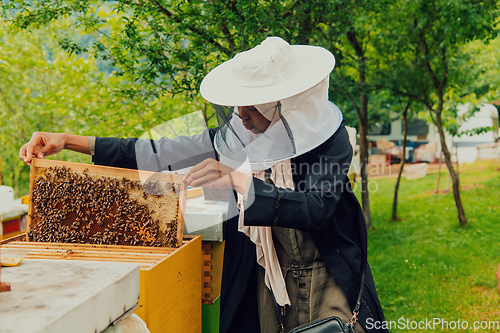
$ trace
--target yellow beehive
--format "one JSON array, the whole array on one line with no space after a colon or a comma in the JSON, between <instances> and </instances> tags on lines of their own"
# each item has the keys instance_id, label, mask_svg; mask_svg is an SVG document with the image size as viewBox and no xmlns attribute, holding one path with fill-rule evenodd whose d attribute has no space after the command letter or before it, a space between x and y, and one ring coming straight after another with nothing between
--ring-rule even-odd
<instances>
[{"instance_id":1,"label":"yellow beehive","mask_svg":"<svg viewBox=\"0 0 500 333\"><path fill-rule=\"evenodd\" d=\"M201 332L201 266L201 236L183 236L183 215L186 199L186 185L181 181L182 176L57 161L34 159L31 164L28 230L26 234L0 242L3 248L18 248L29 251L25 259L53 259L124 262L140 264L140 295L137 313L145 322L152 333L175 332ZM129 207L140 208L138 214ZM150 224L158 228L151 231ZM146 211L145 218L138 218ZM91 188L97 186L97 190Z\"/></svg>"},{"instance_id":2,"label":"yellow beehive","mask_svg":"<svg viewBox=\"0 0 500 333\"><path fill-rule=\"evenodd\" d=\"M22 235L0 242L2 249L16 249L27 253L25 259L52 259L121 262L135 263L140 265L140 295L138 309L134 312L143 319L152 333L180 332L187 333L193 332L197 333L201 332L201 301L202 296L201 269L201 236L186 236L181 247L177 248L85 244L46 243L30 242L24 241L26 236Z\"/></svg>"}]
</instances>

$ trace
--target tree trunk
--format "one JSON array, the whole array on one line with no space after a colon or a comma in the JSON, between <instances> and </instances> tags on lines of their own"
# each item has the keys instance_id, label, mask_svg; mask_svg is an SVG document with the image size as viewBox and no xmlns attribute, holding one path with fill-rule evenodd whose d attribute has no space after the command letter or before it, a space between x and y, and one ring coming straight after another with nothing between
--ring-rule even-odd
<instances>
[{"instance_id":1,"label":"tree trunk","mask_svg":"<svg viewBox=\"0 0 500 333\"><path fill-rule=\"evenodd\" d=\"M436 111L436 124L438 131L440 137L441 149L444 155L445 160L445 164L447 165L452 181L453 192L455 201L457 207L458 215L459 222L461 226L465 226L467 223L467 221L463 207L460 197L459 184L459 178L452 165L451 160L450 153L446 144L445 139L445 135L444 130L442 125L441 110Z\"/></svg>"},{"instance_id":2,"label":"tree trunk","mask_svg":"<svg viewBox=\"0 0 500 333\"><path fill-rule=\"evenodd\" d=\"M436 188L435 193L438 194L439 192L440 173L441 169L442 159L442 150L439 154L438 168L436 184Z\"/></svg>"},{"instance_id":3,"label":"tree trunk","mask_svg":"<svg viewBox=\"0 0 500 333\"><path fill-rule=\"evenodd\" d=\"M358 63L359 77L359 85L361 89L360 100L361 104L360 108L356 106L356 102L352 100L353 105L357 112L359 123L359 129L360 161L361 191L363 212L365 219L367 228L371 228L372 224L369 200L369 193L367 169L368 161L368 142L367 138L368 126L368 96L366 92L366 61L362 44L358 39L354 31L349 31L346 35L349 41L356 53Z\"/></svg>"},{"instance_id":4,"label":"tree trunk","mask_svg":"<svg viewBox=\"0 0 500 333\"><path fill-rule=\"evenodd\" d=\"M391 220L394 221L398 220L397 215L397 209L398 191L403 170L405 163L406 155L407 133L408 129L407 112L409 107L409 103L403 112L403 132L402 153L402 157L399 171L396 183L395 188L393 203Z\"/></svg>"},{"instance_id":5,"label":"tree trunk","mask_svg":"<svg viewBox=\"0 0 500 333\"><path fill-rule=\"evenodd\" d=\"M360 165L361 187L362 202L363 212L366 222L367 229L368 228L372 227L372 223L371 216L369 199L368 176L367 172L368 158L368 141L367 137L368 127L368 119L367 115L368 101L368 96L365 94L361 94L361 114L359 131L360 139Z\"/></svg>"}]
</instances>

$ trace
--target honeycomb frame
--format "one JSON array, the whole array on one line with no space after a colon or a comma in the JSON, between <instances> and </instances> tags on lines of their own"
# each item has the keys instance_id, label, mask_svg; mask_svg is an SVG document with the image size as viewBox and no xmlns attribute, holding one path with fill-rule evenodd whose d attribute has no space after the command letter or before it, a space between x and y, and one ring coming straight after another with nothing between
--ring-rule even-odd
<instances>
[{"instance_id":1,"label":"honeycomb frame","mask_svg":"<svg viewBox=\"0 0 500 333\"><path fill-rule=\"evenodd\" d=\"M31 163L27 241L44 242L147 246L178 247L182 244L184 223L183 217L185 209L187 188L180 175L133 170L53 160L33 159Z\"/></svg>"}]
</instances>

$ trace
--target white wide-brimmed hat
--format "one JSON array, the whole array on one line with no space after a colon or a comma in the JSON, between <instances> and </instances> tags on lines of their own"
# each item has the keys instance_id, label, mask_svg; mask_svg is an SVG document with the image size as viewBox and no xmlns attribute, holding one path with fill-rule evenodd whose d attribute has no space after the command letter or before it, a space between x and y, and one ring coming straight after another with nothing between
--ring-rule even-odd
<instances>
[{"instance_id":1,"label":"white wide-brimmed hat","mask_svg":"<svg viewBox=\"0 0 500 333\"><path fill-rule=\"evenodd\" d=\"M236 54L232 59L225 62L214 69L205 77L201 84L200 91L202 96L208 101L215 104L229 106L243 106L261 104L278 101L298 94L314 86L324 79L333 70L335 63L335 59L331 52L321 47L301 45L290 46L287 42L278 37L268 37L259 45L249 50Z\"/></svg>"}]
</instances>

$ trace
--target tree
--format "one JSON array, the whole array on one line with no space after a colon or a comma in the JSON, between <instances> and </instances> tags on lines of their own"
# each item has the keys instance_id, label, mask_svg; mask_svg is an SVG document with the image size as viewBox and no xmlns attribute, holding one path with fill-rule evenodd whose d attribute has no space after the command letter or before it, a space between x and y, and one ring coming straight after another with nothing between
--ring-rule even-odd
<instances>
[{"instance_id":1,"label":"tree","mask_svg":"<svg viewBox=\"0 0 500 333\"><path fill-rule=\"evenodd\" d=\"M401 115L403 124L403 131L402 152L401 161L395 186L391 216L391 220L394 221L398 220L397 213L398 192L402 175L404 168L406 160L407 134L408 136L408 118L410 118L407 113L411 112L410 108L411 104L411 99L406 101L402 101L401 106L402 106L400 110Z\"/></svg>"},{"instance_id":2,"label":"tree","mask_svg":"<svg viewBox=\"0 0 500 333\"><path fill-rule=\"evenodd\" d=\"M329 10L324 13L325 17L324 21L318 28L318 38L325 47L332 50L337 60L336 68L332 75L330 95L336 100L345 102L343 104L355 110L359 124L360 168L362 205L367 227L372 227L369 198L367 166L368 162L368 141L367 137L369 117L369 107L375 114L378 109L375 103L370 105L369 99L377 94L376 90L380 88L376 86L373 80L374 71L378 66L379 58L377 50L372 46L377 34L377 23L382 19L387 5L386 1L371 1L367 0L357 1L331 1Z\"/></svg>"},{"instance_id":3,"label":"tree","mask_svg":"<svg viewBox=\"0 0 500 333\"><path fill-rule=\"evenodd\" d=\"M497 32L494 23L499 11L496 1L481 1L457 0L452 2L419 0L415 1L396 0L389 10L389 16L393 18L387 25L384 35L380 39L386 39L386 45L393 56L393 61L391 66L395 80L399 82L398 92L413 99L428 110L430 118L437 128L445 161L453 182L453 192L458 214L460 225L466 225L467 221L460 197L459 184L459 178L451 163L450 153L445 140L444 120L447 112L446 107L447 100L462 96L467 93L469 73L461 69L460 62L464 54L462 47L465 43L474 39L487 40L496 36ZM452 90L458 91L458 94L451 94ZM403 78L398 81L396 77Z\"/></svg>"}]
</instances>

